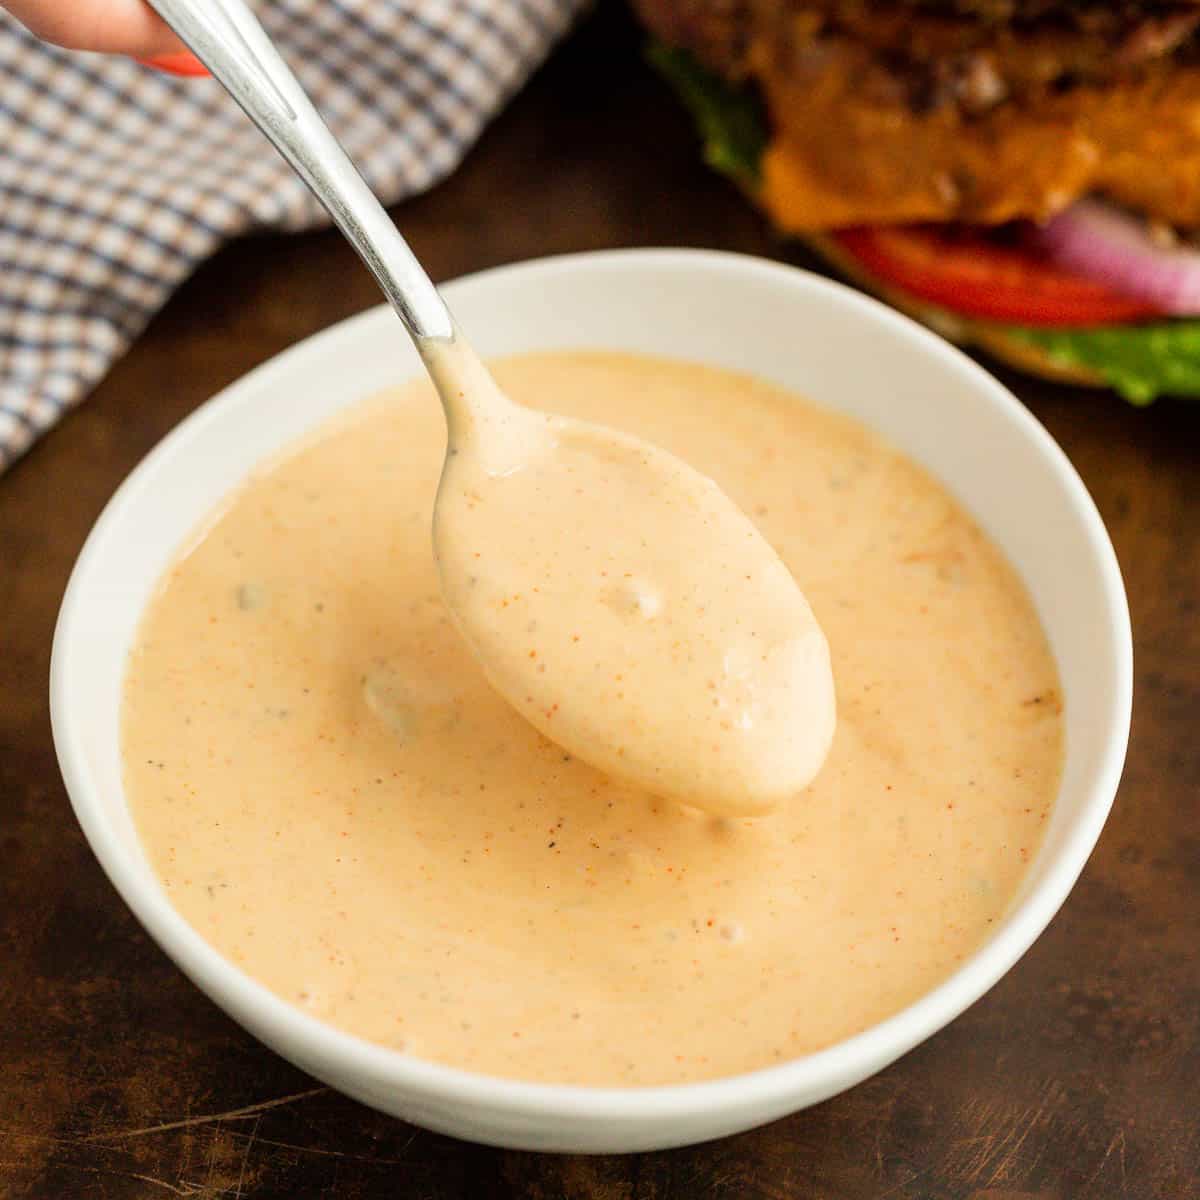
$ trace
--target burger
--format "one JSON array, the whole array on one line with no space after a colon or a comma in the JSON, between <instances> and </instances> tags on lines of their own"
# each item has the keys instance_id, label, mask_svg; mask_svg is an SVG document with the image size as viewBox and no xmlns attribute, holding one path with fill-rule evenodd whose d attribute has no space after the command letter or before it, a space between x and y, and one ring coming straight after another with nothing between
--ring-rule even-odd
<instances>
[{"instance_id":1,"label":"burger","mask_svg":"<svg viewBox=\"0 0 1200 1200\"><path fill-rule=\"evenodd\" d=\"M1200 1L1077 0L633 0L654 39L650 55L698 121L709 163L735 180L783 233L804 238L845 275L956 340L973 343L1025 369L1076 382L1111 386L1138 404L1164 394L1200 396L1200 245L1191 239L1200 225Z\"/></svg>"}]
</instances>

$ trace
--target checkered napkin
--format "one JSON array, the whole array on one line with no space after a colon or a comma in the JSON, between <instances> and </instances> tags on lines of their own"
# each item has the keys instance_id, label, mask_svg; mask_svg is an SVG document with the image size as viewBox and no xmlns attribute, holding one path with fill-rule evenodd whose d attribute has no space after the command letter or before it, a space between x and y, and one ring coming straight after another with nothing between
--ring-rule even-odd
<instances>
[{"instance_id":1,"label":"checkered napkin","mask_svg":"<svg viewBox=\"0 0 1200 1200\"><path fill-rule=\"evenodd\" d=\"M195 266L228 238L258 226L295 230L325 222L324 210L214 80L170 78L127 59L66 52L41 43L0 10L0 473L90 390ZM258 15L376 193L388 204L427 188L452 171L486 124L561 35L584 0L262 0Z\"/></svg>"}]
</instances>

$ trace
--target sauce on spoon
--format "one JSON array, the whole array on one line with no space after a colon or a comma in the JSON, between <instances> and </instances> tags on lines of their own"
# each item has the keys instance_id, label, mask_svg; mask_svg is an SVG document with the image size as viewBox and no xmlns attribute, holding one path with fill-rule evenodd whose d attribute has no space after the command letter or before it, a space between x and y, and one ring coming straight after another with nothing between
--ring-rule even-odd
<instances>
[{"instance_id":1,"label":"sauce on spoon","mask_svg":"<svg viewBox=\"0 0 1200 1200\"><path fill-rule=\"evenodd\" d=\"M720 815L755 815L769 810L811 783L827 755L835 727L834 688L827 641L789 570L756 528L713 481L662 449L601 425L526 410L507 399L466 344L457 339L424 346L426 362L446 406L450 439L434 515L434 553L447 607L494 688L541 733L589 764L619 779Z\"/></svg>"}]
</instances>

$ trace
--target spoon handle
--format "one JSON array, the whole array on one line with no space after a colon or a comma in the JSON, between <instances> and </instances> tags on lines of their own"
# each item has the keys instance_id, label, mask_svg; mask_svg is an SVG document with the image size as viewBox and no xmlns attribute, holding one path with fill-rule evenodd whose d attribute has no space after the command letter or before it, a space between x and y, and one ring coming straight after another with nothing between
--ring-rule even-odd
<instances>
[{"instance_id":1,"label":"spoon handle","mask_svg":"<svg viewBox=\"0 0 1200 1200\"><path fill-rule=\"evenodd\" d=\"M418 347L454 337L452 320L438 292L382 206L325 123L244 0L149 0L151 5L191 49L294 168L328 212L374 275Z\"/></svg>"}]
</instances>

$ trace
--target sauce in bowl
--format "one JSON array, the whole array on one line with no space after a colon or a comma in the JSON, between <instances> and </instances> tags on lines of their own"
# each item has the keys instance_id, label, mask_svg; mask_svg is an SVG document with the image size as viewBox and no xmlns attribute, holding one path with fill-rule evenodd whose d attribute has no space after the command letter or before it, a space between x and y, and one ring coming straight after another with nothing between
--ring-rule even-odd
<instances>
[{"instance_id":1,"label":"sauce in bowl","mask_svg":"<svg viewBox=\"0 0 1200 1200\"><path fill-rule=\"evenodd\" d=\"M442 598L428 533L446 433L427 384L361 406L249 480L168 573L144 620L126 680L123 720L126 787L143 844L175 907L225 955L279 994L337 1026L436 1061L504 1076L586 1084L650 1084L708 1079L774 1063L829 1045L895 1012L949 974L1003 915L1039 842L1057 787L1063 742L1056 675L1039 623L1021 584L998 551L943 487L864 428L743 375L653 359L592 354L525 356L498 364L499 382L520 402L615 426L666 447L712 478L753 521L806 594L831 648L840 717L828 759L813 783L758 820L715 818L613 780L541 735L494 692L459 636ZM616 608L654 606L654 590L614 580Z\"/></svg>"}]
</instances>

